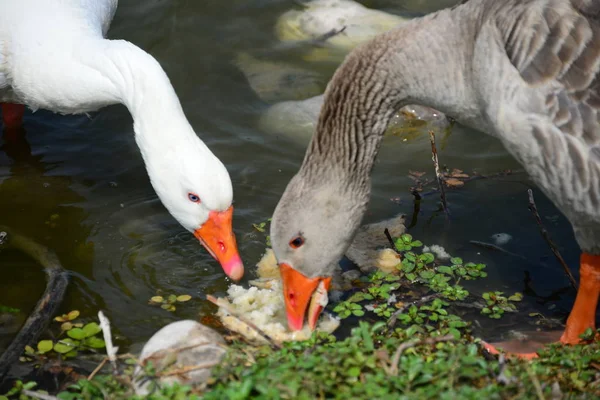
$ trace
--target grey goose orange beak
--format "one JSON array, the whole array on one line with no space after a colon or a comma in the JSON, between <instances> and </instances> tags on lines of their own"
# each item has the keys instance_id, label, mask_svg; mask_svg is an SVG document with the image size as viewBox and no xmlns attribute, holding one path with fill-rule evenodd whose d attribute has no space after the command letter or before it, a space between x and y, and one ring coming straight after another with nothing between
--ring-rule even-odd
<instances>
[{"instance_id":1,"label":"grey goose orange beak","mask_svg":"<svg viewBox=\"0 0 600 400\"><path fill-rule=\"evenodd\" d=\"M280 263L280 272L282 279L285 304L289 328L295 331L303 329L304 319L307 313L310 330L314 330L321 312L326 305L328 300L327 295L331 282L331 277L322 277L308 278L285 263Z\"/></svg>"},{"instance_id":2,"label":"grey goose orange beak","mask_svg":"<svg viewBox=\"0 0 600 400\"><path fill-rule=\"evenodd\" d=\"M221 265L224 271L232 280L237 281L243 277L244 270L243 264L237 248L236 240L232 228L233 205L226 210L220 212L214 211L210 211L208 220L198 229L193 234L207 250Z\"/></svg>"}]
</instances>

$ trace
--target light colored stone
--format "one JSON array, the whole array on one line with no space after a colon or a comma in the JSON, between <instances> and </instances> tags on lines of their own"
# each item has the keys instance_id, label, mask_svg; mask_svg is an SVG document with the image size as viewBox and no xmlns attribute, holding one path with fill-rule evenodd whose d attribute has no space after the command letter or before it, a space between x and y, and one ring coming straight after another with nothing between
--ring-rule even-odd
<instances>
[{"instance_id":1,"label":"light colored stone","mask_svg":"<svg viewBox=\"0 0 600 400\"><path fill-rule=\"evenodd\" d=\"M167 325L155 333L145 345L138 360L142 363L152 362L155 369L159 374L170 374L157 379L160 385L176 383L202 387L210 377L212 367L218 364L226 353L226 344L221 335L212 329L192 320L182 320ZM146 396L153 390L152 380L136 380L135 390L138 395ZM135 371L135 376L138 376L144 371L138 366Z\"/></svg>"}]
</instances>

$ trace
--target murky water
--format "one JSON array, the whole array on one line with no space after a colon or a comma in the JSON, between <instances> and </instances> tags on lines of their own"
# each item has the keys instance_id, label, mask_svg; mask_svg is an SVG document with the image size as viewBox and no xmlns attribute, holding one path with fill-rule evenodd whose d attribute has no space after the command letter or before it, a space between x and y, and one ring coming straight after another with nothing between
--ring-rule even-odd
<instances>
[{"instance_id":1,"label":"murky water","mask_svg":"<svg viewBox=\"0 0 600 400\"><path fill-rule=\"evenodd\" d=\"M124 106L112 106L90 116L60 116L42 111L26 115L27 143L0 148L0 223L12 226L55 251L73 279L61 310L80 309L84 316L94 316L100 308L111 318L115 332L127 338L126 343L140 343L165 323L182 318L197 318L215 311L204 299L205 293L223 294L229 283L218 264L201 247L165 210L151 187L133 137L132 120ZM169 75L192 126L212 150L228 167L233 181L236 207L234 225L240 250L248 271L244 281L253 276L252 267L264 251L264 235L254 230L252 224L269 218L288 180L299 167L305 147L280 135L268 134L258 128L258 119L269 105L259 99L233 61L243 52L273 60L299 63L298 53L279 52L280 44L272 32L277 16L295 6L295 1L285 0L123 0L108 36L130 40L155 56ZM444 245L451 254L487 263L490 279L473 288L477 291L500 289L508 292L524 290L524 271L528 271L538 294L545 295L569 283L543 240L527 207L527 189L531 184L524 174L509 179L472 181L459 190L448 191L448 200L452 215L450 224L438 212L438 195L425 196L418 223L410 232L425 242ZM399 212L413 213L408 170L432 172L430 146L427 136L407 142L387 137L374 171L372 200L366 222L388 218ZM497 140L457 125L439 153L441 162L453 168L488 173L519 167ZM30 310L46 285L40 266L15 250L0 251L0 304ZM577 276L579 250L568 223L538 190L534 193L548 230ZM453 0L373 0L363 4L392 13L412 16L457 2ZM171 313L147 304L149 298L159 292L193 295L194 299ZM525 296L526 308L545 310L552 306L557 316L566 316L575 294L568 290L562 297L543 304L534 296ZM514 238L504 248L528 260L472 246L468 240L492 241L491 234L505 232ZM326 83L337 64L301 62L301 67L312 69ZM498 322L480 319L484 329L492 330ZM3 334L0 349L12 336Z\"/></svg>"}]
</instances>

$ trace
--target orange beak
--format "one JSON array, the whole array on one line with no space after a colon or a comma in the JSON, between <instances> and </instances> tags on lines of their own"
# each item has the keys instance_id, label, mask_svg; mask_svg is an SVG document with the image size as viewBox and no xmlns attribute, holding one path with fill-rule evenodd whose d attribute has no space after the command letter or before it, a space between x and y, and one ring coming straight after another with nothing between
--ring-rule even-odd
<instances>
[{"instance_id":1,"label":"orange beak","mask_svg":"<svg viewBox=\"0 0 600 400\"><path fill-rule=\"evenodd\" d=\"M244 271L243 264L239 255L234 234L232 228L232 223L233 205L223 212L210 211L208 220L198 229L193 234L207 250L221 265L224 271L232 280L237 281L242 278Z\"/></svg>"},{"instance_id":2,"label":"orange beak","mask_svg":"<svg viewBox=\"0 0 600 400\"><path fill-rule=\"evenodd\" d=\"M331 283L331 278L320 277L308 278L285 263L279 264L282 280L285 304L288 322L290 329L297 331L302 329L306 312L310 301L311 305L308 317L310 327L313 331L323 307L316 298L324 294L317 290L321 283L326 295Z\"/></svg>"}]
</instances>

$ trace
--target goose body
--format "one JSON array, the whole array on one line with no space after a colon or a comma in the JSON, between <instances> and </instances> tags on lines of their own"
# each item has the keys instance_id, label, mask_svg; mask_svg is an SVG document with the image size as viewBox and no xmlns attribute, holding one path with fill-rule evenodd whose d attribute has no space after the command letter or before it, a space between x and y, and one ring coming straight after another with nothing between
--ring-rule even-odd
<instances>
[{"instance_id":1,"label":"goose body","mask_svg":"<svg viewBox=\"0 0 600 400\"><path fill-rule=\"evenodd\" d=\"M419 104L435 108L465 124L499 138L507 149L526 169L535 182L570 221L582 251L580 288L561 341L565 343L578 343L578 334L595 325L595 314L600 286L600 3L594 0L470 0L452 8L412 20L392 31L383 34L351 52L329 83L317 127L299 171L288 185L274 213L271 228L272 243L284 279L284 295L288 303L288 321L291 326L302 326L305 310L315 286L329 277L328 265L340 258L351 241L365 212L370 192L370 173L384 132L395 110L406 104Z\"/></svg>"},{"instance_id":2,"label":"goose body","mask_svg":"<svg viewBox=\"0 0 600 400\"><path fill-rule=\"evenodd\" d=\"M184 227L195 235L214 257L218 259L227 274L237 280L244 273L232 229L232 184L225 166L198 137L184 115L180 102L165 72L153 57L138 47L124 40L109 40L104 39L117 7L117 0L61 0L49 2L44 0L0 0L0 100L5 128L11 128L19 119L10 103L25 104L33 110L44 109L64 114L85 113L112 104L124 104L133 116L135 136L153 187L166 208Z\"/></svg>"}]
</instances>

